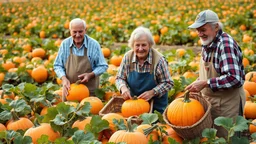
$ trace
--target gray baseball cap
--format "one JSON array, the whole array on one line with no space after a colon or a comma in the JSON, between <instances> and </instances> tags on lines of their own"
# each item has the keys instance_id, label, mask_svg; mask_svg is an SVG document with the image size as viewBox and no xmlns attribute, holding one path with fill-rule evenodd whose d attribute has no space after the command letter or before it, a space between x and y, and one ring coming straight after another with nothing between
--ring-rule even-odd
<instances>
[{"instance_id":1,"label":"gray baseball cap","mask_svg":"<svg viewBox=\"0 0 256 144\"><path fill-rule=\"evenodd\" d=\"M209 10L205 10L203 11L198 14L194 23L187 28L195 29L200 27L209 22L219 22L219 19L217 14L211 10L207 9Z\"/></svg>"}]
</instances>

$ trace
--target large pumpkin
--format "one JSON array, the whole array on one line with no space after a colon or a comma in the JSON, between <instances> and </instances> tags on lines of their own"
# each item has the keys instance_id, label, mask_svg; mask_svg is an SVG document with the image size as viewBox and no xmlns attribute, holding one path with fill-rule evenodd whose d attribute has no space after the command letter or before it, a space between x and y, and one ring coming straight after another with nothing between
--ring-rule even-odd
<instances>
[{"instance_id":1,"label":"large pumpkin","mask_svg":"<svg viewBox=\"0 0 256 144\"><path fill-rule=\"evenodd\" d=\"M80 84L80 81L77 81L77 82L70 85L70 89L68 94L66 98L69 101L79 101L79 102L83 99L90 96L89 91L89 89L84 84Z\"/></svg>"},{"instance_id":2,"label":"large pumpkin","mask_svg":"<svg viewBox=\"0 0 256 144\"><path fill-rule=\"evenodd\" d=\"M199 101L192 98L189 98L189 92L186 92L184 98L178 98L172 101L167 108L167 118L171 124L178 126L190 126L194 124L202 118L205 113L204 107L202 105Z\"/></svg>"},{"instance_id":3,"label":"large pumpkin","mask_svg":"<svg viewBox=\"0 0 256 144\"><path fill-rule=\"evenodd\" d=\"M111 137L110 136L109 142L119 143L120 142L125 142L127 144L147 144L148 142L148 140L146 136L140 132L135 132L132 130L131 121L132 118L130 117L128 120L128 129L127 131L123 130L116 131Z\"/></svg>"},{"instance_id":4,"label":"large pumpkin","mask_svg":"<svg viewBox=\"0 0 256 144\"><path fill-rule=\"evenodd\" d=\"M50 124L46 123L42 123L40 126L36 127L29 128L25 133L24 136L30 136L32 138L33 144L37 144L37 139L38 139L43 135L47 135L49 140L49 141L54 142L55 140L56 139L60 137L60 134L56 132L51 128Z\"/></svg>"},{"instance_id":5,"label":"large pumpkin","mask_svg":"<svg viewBox=\"0 0 256 144\"><path fill-rule=\"evenodd\" d=\"M148 102L143 99L138 99L137 97L133 97L133 99L126 100L122 105L121 110L123 116L126 117L134 116L138 116L144 113L148 113L150 110L150 106L149 102Z\"/></svg>"}]
</instances>

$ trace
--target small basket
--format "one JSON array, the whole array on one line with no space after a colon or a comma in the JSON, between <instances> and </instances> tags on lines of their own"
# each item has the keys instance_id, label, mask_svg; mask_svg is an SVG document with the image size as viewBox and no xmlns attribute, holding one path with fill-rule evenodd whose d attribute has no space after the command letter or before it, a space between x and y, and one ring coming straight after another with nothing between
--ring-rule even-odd
<instances>
[{"instance_id":1,"label":"small basket","mask_svg":"<svg viewBox=\"0 0 256 144\"><path fill-rule=\"evenodd\" d=\"M201 93L195 93L191 94L191 92L189 98L193 98L197 100L203 105L205 112L204 116L197 122L191 126L176 126L170 123L167 117L167 112L168 106L165 110L163 114L163 117L164 121L174 129L178 135L185 139L189 139L187 140L193 139L197 137L202 137L202 133L205 128L211 128L213 124L213 122L211 116L211 106L210 102L203 98L200 94ZM183 97L185 96L180 96Z\"/></svg>"},{"instance_id":2,"label":"small basket","mask_svg":"<svg viewBox=\"0 0 256 144\"><path fill-rule=\"evenodd\" d=\"M104 114L113 113L121 113L121 109L122 105L123 104L125 100L120 96L112 96L112 97L104 107L99 111L99 115L102 116L106 115ZM132 123L141 124L142 122L142 120L138 118L133 118L132 121ZM150 103L150 109L149 113L152 113L153 109L153 100L151 100ZM125 118L126 120L128 119L126 118Z\"/></svg>"}]
</instances>

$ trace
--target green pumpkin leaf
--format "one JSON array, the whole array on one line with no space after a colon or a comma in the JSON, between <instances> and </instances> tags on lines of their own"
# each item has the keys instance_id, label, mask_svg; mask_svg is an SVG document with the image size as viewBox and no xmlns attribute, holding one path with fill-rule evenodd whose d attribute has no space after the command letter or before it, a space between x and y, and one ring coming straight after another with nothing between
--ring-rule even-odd
<instances>
[{"instance_id":1,"label":"green pumpkin leaf","mask_svg":"<svg viewBox=\"0 0 256 144\"><path fill-rule=\"evenodd\" d=\"M46 144L51 142L48 140L49 136L45 135L42 135L38 140L37 138L37 143L40 144Z\"/></svg>"},{"instance_id":2,"label":"green pumpkin leaf","mask_svg":"<svg viewBox=\"0 0 256 144\"><path fill-rule=\"evenodd\" d=\"M54 142L54 144L73 144L75 143L71 140L68 140L64 137L63 137L56 139Z\"/></svg>"},{"instance_id":3,"label":"green pumpkin leaf","mask_svg":"<svg viewBox=\"0 0 256 144\"><path fill-rule=\"evenodd\" d=\"M144 113L140 115L139 118L143 120L142 124L148 124L152 125L154 123L158 120L158 115L154 113Z\"/></svg>"},{"instance_id":4,"label":"green pumpkin leaf","mask_svg":"<svg viewBox=\"0 0 256 144\"><path fill-rule=\"evenodd\" d=\"M89 125L88 123L85 127L85 130L94 134L95 136L96 138L100 132L104 130L109 128L109 124L107 120L102 120L100 116L96 115L93 115L91 120Z\"/></svg>"},{"instance_id":5,"label":"green pumpkin leaf","mask_svg":"<svg viewBox=\"0 0 256 144\"><path fill-rule=\"evenodd\" d=\"M90 110L92 107L89 102L84 102L84 103L81 107L81 104L78 109L78 111L76 111L76 114L79 116L85 117L89 115L90 111Z\"/></svg>"},{"instance_id":6,"label":"green pumpkin leaf","mask_svg":"<svg viewBox=\"0 0 256 144\"><path fill-rule=\"evenodd\" d=\"M217 130L213 128L207 128L205 129L204 129L202 133L202 137L205 137L209 139L207 140L215 139L216 137Z\"/></svg>"},{"instance_id":7,"label":"green pumpkin leaf","mask_svg":"<svg viewBox=\"0 0 256 144\"><path fill-rule=\"evenodd\" d=\"M47 109L47 115L46 113L42 121L42 122L47 123L48 123L55 118L58 113L57 108L55 107L51 107Z\"/></svg>"},{"instance_id":8,"label":"green pumpkin leaf","mask_svg":"<svg viewBox=\"0 0 256 144\"><path fill-rule=\"evenodd\" d=\"M236 121L234 127L233 126L234 131L240 131L241 132L245 130L248 130L248 125L249 121L244 118L245 117L239 116L236 118Z\"/></svg>"},{"instance_id":9,"label":"green pumpkin leaf","mask_svg":"<svg viewBox=\"0 0 256 144\"><path fill-rule=\"evenodd\" d=\"M16 138L15 136L14 142L13 140L14 144L25 144L32 143L32 138L29 136L21 137L23 136L17 136Z\"/></svg>"},{"instance_id":10,"label":"green pumpkin leaf","mask_svg":"<svg viewBox=\"0 0 256 144\"><path fill-rule=\"evenodd\" d=\"M86 143L90 144L93 140L93 142L98 142L94 140L96 139L95 138L93 134L94 133L89 132L85 133L84 132L83 130L77 130L72 137L72 139L74 142L75 143Z\"/></svg>"},{"instance_id":11,"label":"green pumpkin leaf","mask_svg":"<svg viewBox=\"0 0 256 144\"><path fill-rule=\"evenodd\" d=\"M231 139L231 143L234 144L249 144L249 142L248 138L244 137L240 138L236 136L233 136Z\"/></svg>"},{"instance_id":12,"label":"green pumpkin leaf","mask_svg":"<svg viewBox=\"0 0 256 144\"><path fill-rule=\"evenodd\" d=\"M221 117L217 117L214 121L214 122L217 126L221 126L225 128L225 129L229 131L233 126L233 119L231 118Z\"/></svg>"}]
</instances>

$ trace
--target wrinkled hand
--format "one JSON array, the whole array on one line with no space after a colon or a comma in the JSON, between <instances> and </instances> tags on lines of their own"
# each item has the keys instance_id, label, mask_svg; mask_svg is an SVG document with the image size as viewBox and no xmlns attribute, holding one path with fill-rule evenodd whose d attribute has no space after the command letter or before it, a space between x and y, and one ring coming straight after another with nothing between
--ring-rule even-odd
<instances>
[{"instance_id":1,"label":"wrinkled hand","mask_svg":"<svg viewBox=\"0 0 256 144\"><path fill-rule=\"evenodd\" d=\"M141 94L138 98L145 99L143 100L149 101L154 95L154 90L149 90L151 91L147 91Z\"/></svg>"},{"instance_id":2,"label":"wrinkled hand","mask_svg":"<svg viewBox=\"0 0 256 144\"><path fill-rule=\"evenodd\" d=\"M70 89L70 82L67 78L63 78L62 81L62 86L63 84L62 91L62 101L65 102L66 100L66 96L67 96Z\"/></svg>"},{"instance_id":3,"label":"wrinkled hand","mask_svg":"<svg viewBox=\"0 0 256 144\"><path fill-rule=\"evenodd\" d=\"M130 92L130 90L125 86L124 85L121 89L122 94L121 92L121 94L124 100L132 99Z\"/></svg>"},{"instance_id":4,"label":"wrinkled hand","mask_svg":"<svg viewBox=\"0 0 256 144\"><path fill-rule=\"evenodd\" d=\"M77 77L81 80L82 84L84 82L88 82L91 78L91 77L90 73L84 73L80 75Z\"/></svg>"},{"instance_id":5,"label":"wrinkled hand","mask_svg":"<svg viewBox=\"0 0 256 144\"><path fill-rule=\"evenodd\" d=\"M187 90L191 92L199 92L204 88L207 86L207 81L205 80L199 80L195 81L191 84L186 87L185 90Z\"/></svg>"}]
</instances>

